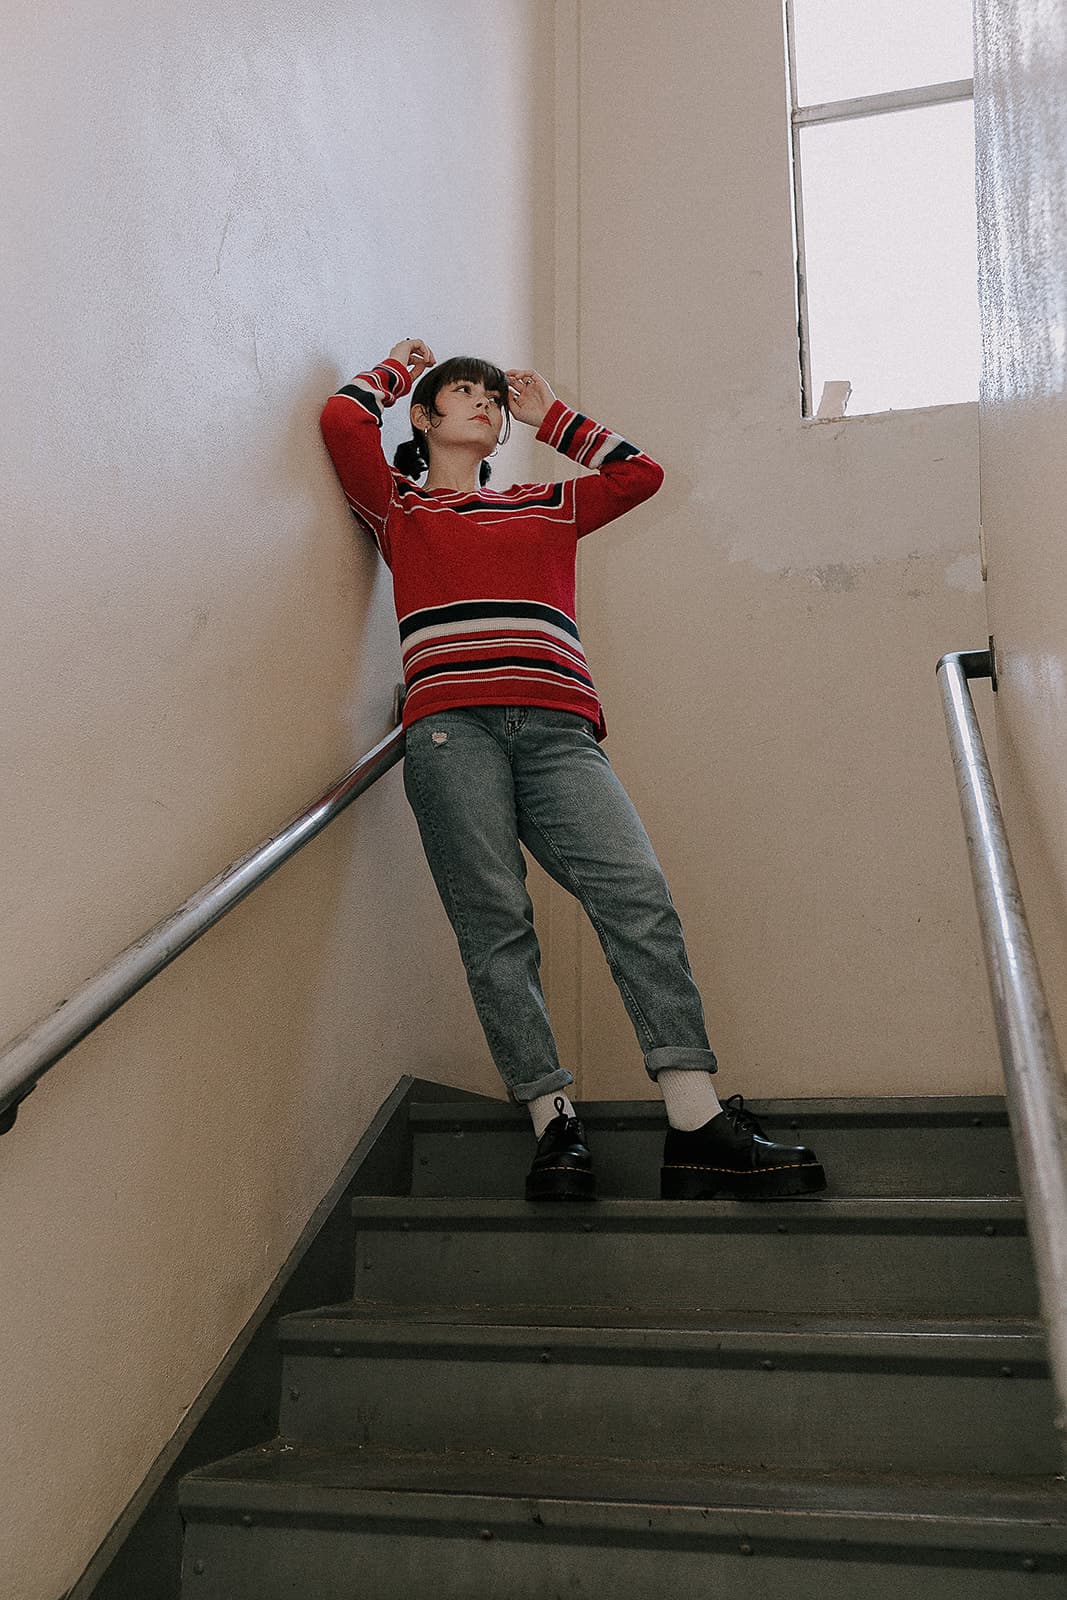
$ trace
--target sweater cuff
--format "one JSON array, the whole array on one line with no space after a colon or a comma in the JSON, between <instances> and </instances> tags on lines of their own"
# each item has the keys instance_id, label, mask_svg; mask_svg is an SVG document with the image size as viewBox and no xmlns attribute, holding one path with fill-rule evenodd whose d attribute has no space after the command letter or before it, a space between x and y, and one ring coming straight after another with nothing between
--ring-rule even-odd
<instances>
[{"instance_id":1,"label":"sweater cuff","mask_svg":"<svg viewBox=\"0 0 1067 1600\"><path fill-rule=\"evenodd\" d=\"M567 429L579 413L556 397L549 407L535 435L538 441L550 444L566 453L566 448L557 442L566 434Z\"/></svg>"},{"instance_id":2,"label":"sweater cuff","mask_svg":"<svg viewBox=\"0 0 1067 1600\"><path fill-rule=\"evenodd\" d=\"M385 405L390 405L408 393L412 387L412 376L408 368L398 361L390 357L378 364L377 371L385 375L384 387L386 392L383 397Z\"/></svg>"}]
</instances>

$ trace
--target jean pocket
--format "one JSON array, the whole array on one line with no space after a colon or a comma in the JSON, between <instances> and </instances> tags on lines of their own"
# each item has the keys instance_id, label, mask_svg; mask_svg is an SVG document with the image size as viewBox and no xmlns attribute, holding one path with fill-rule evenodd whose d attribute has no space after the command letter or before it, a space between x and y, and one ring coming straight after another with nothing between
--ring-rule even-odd
<instances>
[{"instance_id":1,"label":"jean pocket","mask_svg":"<svg viewBox=\"0 0 1067 1600\"><path fill-rule=\"evenodd\" d=\"M557 708L538 707L530 713L545 725L552 727L568 727L580 731L587 729L592 733L593 726L589 719L580 713Z\"/></svg>"}]
</instances>

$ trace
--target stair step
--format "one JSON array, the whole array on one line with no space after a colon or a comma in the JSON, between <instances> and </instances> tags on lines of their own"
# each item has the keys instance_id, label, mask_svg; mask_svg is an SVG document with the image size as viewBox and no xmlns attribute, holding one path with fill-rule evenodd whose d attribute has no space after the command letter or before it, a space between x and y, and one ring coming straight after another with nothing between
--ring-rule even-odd
<instances>
[{"instance_id":1,"label":"stair step","mask_svg":"<svg viewBox=\"0 0 1067 1600\"><path fill-rule=\"evenodd\" d=\"M871 1469L912 1472L1054 1473L1059 1457L1043 1335L1037 1324L1022 1320L887 1324L859 1318L722 1317L699 1327L697 1319L613 1310L531 1318L524 1308L404 1308L355 1303L287 1316L278 1327L284 1355L280 1433L292 1440L357 1443L410 1449L443 1448L550 1452L562 1436L580 1439L591 1454L654 1461L687 1457L736 1468Z\"/></svg>"},{"instance_id":2,"label":"stair step","mask_svg":"<svg viewBox=\"0 0 1067 1600\"><path fill-rule=\"evenodd\" d=\"M1046 1359L1040 1320L1021 1316L989 1318L912 1317L887 1319L879 1316L726 1312L710 1317L707 1311L661 1306L634 1305L484 1304L453 1300L443 1304L381 1301L363 1298L334 1305L292 1312L279 1317L276 1327L280 1342L330 1342L310 1330L318 1324L336 1320L357 1331L372 1325L399 1322L409 1325L417 1322L449 1329L544 1327L556 1330L687 1331L702 1335L712 1333L725 1339L776 1341L784 1351L798 1339L812 1334L845 1352L855 1336L892 1339L895 1346L917 1349L929 1339L973 1340L966 1353L980 1355L991 1335L1025 1341L1027 1358Z\"/></svg>"},{"instance_id":3,"label":"stair step","mask_svg":"<svg viewBox=\"0 0 1067 1600\"><path fill-rule=\"evenodd\" d=\"M1045 1477L1031 1482L875 1475L724 1473L698 1463L650 1465L615 1459L541 1457L493 1452L405 1452L337 1445L318 1449L279 1440L188 1474L179 1488L186 1528L182 1600L287 1600L312 1593L316 1600L349 1600L356 1593L380 1600L405 1600L424 1590L442 1600L550 1600L598 1600L614 1590L632 1600L661 1600L662 1594L744 1600L784 1594L794 1600L898 1600L1061 1600L1067 1578L1067 1505L1062 1482Z\"/></svg>"},{"instance_id":4,"label":"stair step","mask_svg":"<svg viewBox=\"0 0 1067 1600\"><path fill-rule=\"evenodd\" d=\"M405 1304L447 1302L455 1296L485 1304L629 1305L638 1297L644 1305L720 1313L730 1311L938 1317L1036 1317L1036 1291L1022 1205L1014 1195L973 1198L809 1198L781 1202L604 1200L588 1203L532 1205L517 1199L358 1197L351 1206L356 1229L354 1295Z\"/></svg>"},{"instance_id":5,"label":"stair step","mask_svg":"<svg viewBox=\"0 0 1067 1600\"><path fill-rule=\"evenodd\" d=\"M879 1196L937 1194L951 1195L1018 1194L1019 1184L1004 1097L878 1097L866 1099L823 1098L746 1101L773 1140L811 1145L826 1169L829 1194ZM534 1146L527 1110L507 1102L414 1104L408 1109L413 1138L412 1193L419 1195L480 1195L519 1198ZM601 1195L638 1198L657 1198L665 1118L661 1099L629 1102L584 1102L577 1105L593 1149Z\"/></svg>"}]
</instances>

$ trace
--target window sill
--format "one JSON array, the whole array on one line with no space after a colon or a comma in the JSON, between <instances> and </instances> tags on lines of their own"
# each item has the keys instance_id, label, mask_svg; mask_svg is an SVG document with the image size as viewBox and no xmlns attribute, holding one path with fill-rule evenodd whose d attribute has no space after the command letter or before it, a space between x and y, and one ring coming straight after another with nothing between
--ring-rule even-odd
<instances>
[{"instance_id":1,"label":"window sill","mask_svg":"<svg viewBox=\"0 0 1067 1600\"><path fill-rule=\"evenodd\" d=\"M922 414L951 411L958 411L965 408L976 408L979 403L977 398L973 400L947 403L923 407L903 408L895 408L885 411L865 413L859 412L847 413L840 417L829 417L801 416L800 421L804 428L833 426L851 422L884 422L892 418L909 417Z\"/></svg>"}]
</instances>

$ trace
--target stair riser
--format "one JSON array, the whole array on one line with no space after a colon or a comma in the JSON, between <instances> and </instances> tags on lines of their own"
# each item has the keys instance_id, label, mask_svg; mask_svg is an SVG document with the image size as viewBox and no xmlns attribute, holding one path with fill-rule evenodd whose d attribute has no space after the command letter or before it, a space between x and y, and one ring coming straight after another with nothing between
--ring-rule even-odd
<instances>
[{"instance_id":1,"label":"stair riser","mask_svg":"<svg viewBox=\"0 0 1067 1600\"><path fill-rule=\"evenodd\" d=\"M777 1142L810 1144L826 1170L829 1195L915 1195L970 1196L1019 1193L1019 1184L1009 1130L1005 1127L915 1128L822 1128L806 1122L794 1131L787 1122L766 1119L766 1134ZM475 1130L447 1127L415 1130L412 1193L419 1196L520 1196L533 1151L532 1131L527 1124ZM658 1198L664 1126L621 1130L593 1126L587 1131L602 1197Z\"/></svg>"},{"instance_id":2,"label":"stair riser","mask_svg":"<svg viewBox=\"0 0 1067 1600\"><path fill-rule=\"evenodd\" d=\"M523 1229L496 1228L490 1223L442 1230L413 1221L408 1229L369 1221L357 1225L355 1295L400 1304L446 1304L455 1299L491 1305L658 1306L715 1313L735 1311L943 1317L1036 1315L1036 1295L1028 1242L1023 1231L1002 1223L991 1237L980 1230L868 1231L855 1224L838 1230L803 1221L799 1213L819 1202L797 1202L798 1221L759 1229L756 1222L661 1232L590 1228L531 1224ZM743 1208L750 1219L760 1208Z\"/></svg>"},{"instance_id":3,"label":"stair riser","mask_svg":"<svg viewBox=\"0 0 1067 1600\"><path fill-rule=\"evenodd\" d=\"M280 1434L295 1441L344 1442L418 1450L479 1449L538 1456L562 1451L648 1461L690 1460L739 1469L770 1467L944 1473L1053 1474L1058 1466L1051 1387L1040 1366L1016 1367L1008 1378L992 1363L926 1366L865 1361L773 1358L773 1370L764 1370L760 1354L675 1358L654 1349L569 1351L549 1338L543 1345L516 1340L465 1358L462 1346L435 1353L413 1344L401 1355L380 1347L371 1354L286 1353Z\"/></svg>"},{"instance_id":4,"label":"stair riser","mask_svg":"<svg viewBox=\"0 0 1067 1600\"><path fill-rule=\"evenodd\" d=\"M513 1525L486 1529L457 1511L446 1526L389 1520L363 1526L233 1526L192 1522L187 1530L181 1600L290 1600L311 1595L316 1600L412 1600L412 1596L431 1595L437 1600L549 1600L602 1600L610 1594L645 1600L764 1600L780 1596L795 1600L945 1600L1061 1600L1067 1585L1067 1560L1041 1556L1034 1571L1024 1570L1025 1541L1014 1556L952 1549L945 1551L805 1543L801 1537L772 1539L746 1534L742 1523L732 1535L672 1534L662 1509L650 1507L645 1529L550 1528L534 1525L528 1508L516 1503Z\"/></svg>"}]
</instances>

